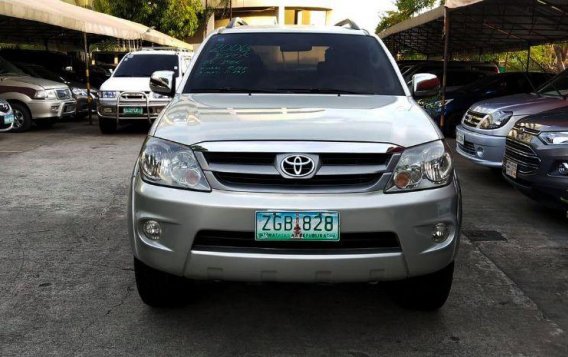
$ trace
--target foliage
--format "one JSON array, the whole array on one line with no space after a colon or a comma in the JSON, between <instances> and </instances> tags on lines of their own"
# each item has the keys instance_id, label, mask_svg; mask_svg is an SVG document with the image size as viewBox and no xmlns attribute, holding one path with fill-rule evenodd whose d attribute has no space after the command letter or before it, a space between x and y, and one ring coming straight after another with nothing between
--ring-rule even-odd
<instances>
[{"instance_id":1,"label":"foliage","mask_svg":"<svg viewBox=\"0 0 568 357\"><path fill-rule=\"evenodd\" d=\"M95 10L140 23L177 38L184 38L191 37L199 27L204 10L200 0L122 0L118 1L114 0L94 0L93 5Z\"/></svg>"},{"instance_id":2,"label":"foliage","mask_svg":"<svg viewBox=\"0 0 568 357\"><path fill-rule=\"evenodd\" d=\"M445 1L441 0L396 0L395 3L397 10L393 11L386 11L383 15L375 31L378 33L396 24L412 17L419 12L437 5L440 5Z\"/></svg>"}]
</instances>

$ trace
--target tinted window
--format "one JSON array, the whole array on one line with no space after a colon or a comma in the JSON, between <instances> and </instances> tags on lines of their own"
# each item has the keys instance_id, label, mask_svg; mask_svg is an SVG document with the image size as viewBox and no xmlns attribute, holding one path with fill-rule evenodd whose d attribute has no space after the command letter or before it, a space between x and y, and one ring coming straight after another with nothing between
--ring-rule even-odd
<instances>
[{"instance_id":1,"label":"tinted window","mask_svg":"<svg viewBox=\"0 0 568 357\"><path fill-rule=\"evenodd\" d=\"M301 33L241 33L237 34L220 34L211 38L197 59L183 92L244 92L333 93L337 92L366 94L405 95L391 63L375 38L369 36Z\"/></svg>"},{"instance_id":2,"label":"tinted window","mask_svg":"<svg viewBox=\"0 0 568 357\"><path fill-rule=\"evenodd\" d=\"M178 65L178 55L152 54L145 54L143 55L127 55L116 69L114 77L150 77L153 72L163 70L173 71L177 74L179 70Z\"/></svg>"}]
</instances>

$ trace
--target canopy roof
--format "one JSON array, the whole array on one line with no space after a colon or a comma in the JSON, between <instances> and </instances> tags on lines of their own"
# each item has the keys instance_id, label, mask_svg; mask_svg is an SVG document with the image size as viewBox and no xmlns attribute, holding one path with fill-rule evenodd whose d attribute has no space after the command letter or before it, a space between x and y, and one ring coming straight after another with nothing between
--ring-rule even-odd
<instances>
[{"instance_id":1,"label":"canopy roof","mask_svg":"<svg viewBox=\"0 0 568 357\"><path fill-rule=\"evenodd\" d=\"M568 41L568 1L564 0L446 0L446 6L449 16L450 24L449 47L451 53L488 53L525 49L530 45ZM379 34L391 51L409 50L428 55L443 55L444 6L432 10L393 26Z\"/></svg>"},{"instance_id":2,"label":"canopy roof","mask_svg":"<svg viewBox=\"0 0 568 357\"><path fill-rule=\"evenodd\" d=\"M79 43L83 32L87 33L96 38L116 38L126 40L140 40L167 46L183 48L191 48L191 45L137 23L87 9L69 4L59 0L0 0L0 42L9 43L46 43L54 40L71 45Z\"/></svg>"}]
</instances>

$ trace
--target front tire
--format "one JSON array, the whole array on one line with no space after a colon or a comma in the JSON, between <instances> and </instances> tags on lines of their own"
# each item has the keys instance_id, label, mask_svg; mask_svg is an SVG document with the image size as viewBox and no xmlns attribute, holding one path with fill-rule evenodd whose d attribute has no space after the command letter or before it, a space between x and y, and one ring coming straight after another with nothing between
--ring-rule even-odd
<instances>
[{"instance_id":1,"label":"front tire","mask_svg":"<svg viewBox=\"0 0 568 357\"><path fill-rule=\"evenodd\" d=\"M15 102L11 102L10 104L13 110L14 116L14 122L13 127L11 131L18 133L27 131L31 128L32 124L32 117L30 112L28 108L23 104Z\"/></svg>"},{"instance_id":2,"label":"front tire","mask_svg":"<svg viewBox=\"0 0 568 357\"><path fill-rule=\"evenodd\" d=\"M144 303L152 307L174 307L186 305L190 290L189 288L190 282L184 278L163 272L157 270L146 265L134 257L134 267L137 289L140 297Z\"/></svg>"},{"instance_id":3,"label":"front tire","mask_svg":"<svg viewBox=\"0 0 568 357\"><path fill-rule=\"evenodd\" d=\"M395 282L392 287L392 295L401 306L415 310L430 311L436 310L442 307L448 298L452 286L454 267L453 261L450 265L441 270L424 276L414 277L401 281Z\"/></svg>"},{"instance_id":4,"label":"front tire","mask_svg":"<svg viewBox=\"0 0 568 357\"><path fill-rule=\"evenodd\" d=\"M111 134L116 132L117 130L117 120L115 119L111 119L99 117L99 125L100 129L103 134Z\"/></svg>"}]
</instances>

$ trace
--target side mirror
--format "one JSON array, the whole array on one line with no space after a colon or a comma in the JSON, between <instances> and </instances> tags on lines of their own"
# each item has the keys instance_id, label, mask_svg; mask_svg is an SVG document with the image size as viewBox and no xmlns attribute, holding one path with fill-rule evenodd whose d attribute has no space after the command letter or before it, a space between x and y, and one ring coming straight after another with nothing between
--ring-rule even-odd
<instances>
[{"instance_id":1,"label":"side mirror","mask_svg":"<svg viewBox=\"0 0 568 357\"><path fill-rule=\"evenodd\" d=\"M434 96L438 94L440 89L440 82L439 78L435 75L431 74L420 73L413 75L412 80L412 90L414 98L420 98Z\"/></svg>"},{"instance_id":2,"label":"side mirror","mask_svg":"<svg viewBox=\"0 0 568 357\"><path fill-rule=\"evenodd\" d=\"M150 87L151 91L159 94L171 97L175 95L176 88L175 83L175 73L172 71L156 71L151 75L150 82Z\"/></svg>"}]
</instances>

